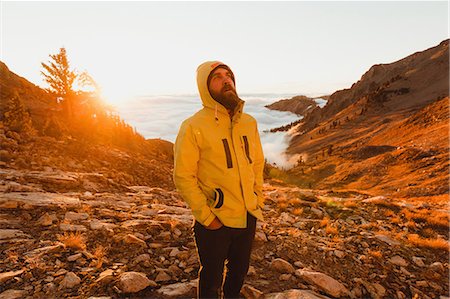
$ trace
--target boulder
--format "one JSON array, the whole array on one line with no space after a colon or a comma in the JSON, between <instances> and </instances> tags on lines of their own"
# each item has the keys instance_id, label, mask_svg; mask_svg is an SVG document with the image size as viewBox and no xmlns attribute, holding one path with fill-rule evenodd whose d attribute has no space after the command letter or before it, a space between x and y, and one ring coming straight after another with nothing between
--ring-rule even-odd
<instances>
[{"instance_id":1,"label":"boulder","mask_svg":"<svg viewBox=\"0 0 450 299\"><path fill-rule=\"evenodd\" d=\"M28 293L26 290L18 290L10 289L0 293L0 299L16 299L25 298Z\"/></svg>"},{"instance_id":2,"label":"boulder","mask_svg":"<svg viewBox=\"0 0 450 299\"><path fill-rule=\"evenodd\" d=\"M265 295L264 299L331 299L331 298L316 293L312 291L308 290L291 289L291 290L284 291L284 292L272 293Z\"/></svg>"},{"instance_id":3,"label":"boulder","mask_svg":"<svg viewBox=\"0 0 450 299\"><path fill-rule=\"evenodd\" d=\"M348 289L342 284L333 278L323 273L313 271L299 269L299 270L295 271L295 275L301 278L309 283L314 285L326 293L334 297L340 297L347 296L349 293Z\"/></svg>"},{"instance_id":4,"label":"boulder","mask_svg":"<svg viewBox=\"0 0 450 299\"><path fill-rule=\"evenodd\" d=\"M136 272L125 272L120 275L118 279L118 283L117 284L120 290L124 293L135 293L140 291L150 286L155 287L157 286L156 282L148 279L144 273Z\"/></svg>"},{"instance_id":5,"label":"boulder","mask_svg":"<svg viewBox=\"0 0 450 299\"><path fill-rule=\"evenodd\" d=\"M295 272L295 268L288 262L280 258L277 258L271 262L271 269L281 273L286 273L291 274Z\"/></svg>"},{"instance_id":6,"label":"boulder","mask_svg":"<svg viewBox=\"0 0 450 299\"><path fill-rule=\"evenodd\" d=\"M80 284L81 283L81 279L73 272L68 272L60 283L60 286L64 288L72 288L75 286Z\"/></svg>"},{"instance_id":7,"label":"boulder","mask_svg":"<svg viewBox=\"0 0 450 299\"><path fill-rule=\"evenodd\" d=\"M157 290L157 294L158 293L166 297L195 297L196 295L197 286L198 282L198 279L187 282L179 283L178 283L167 285L162 286L161 288Z\"/></svg>"}]
</instances>

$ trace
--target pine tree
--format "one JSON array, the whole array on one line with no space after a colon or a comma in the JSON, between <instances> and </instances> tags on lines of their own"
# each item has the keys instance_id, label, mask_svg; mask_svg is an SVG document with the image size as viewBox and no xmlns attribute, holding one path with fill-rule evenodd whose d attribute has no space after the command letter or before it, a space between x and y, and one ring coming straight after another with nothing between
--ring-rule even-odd
<instances>
[{"instance_id":1,"label":"pine tree","mask_svg":"<svg viewBox=\"0 0 450 299\"><path fill-rule=\"evenodd\" d=\"M60 48L60 52L56 54L50 55L51 60L47 63L40 63L44 69L41 73L44 77L44 79L49 85L48 91L63 99L64 108L70 120L73 116L73 95L74 97L73 84L77 77L75 71L71 70L67 55L65 47Z\"/></svg>"},{"instance_id":2,"label":"pine tree","mask_svg":"<svg viewBox=\"0 0 450 299\"><path fill-rule=\"evenodd\" d=\"M26 110L22 101L16 91L11 99L8 101L6 110L4 114L4 124L7 130L18 133L24 136L24 137L28 137L35 134L37 132L33 127L31 118L29 114Z\"/></svg>"}]
</instances>

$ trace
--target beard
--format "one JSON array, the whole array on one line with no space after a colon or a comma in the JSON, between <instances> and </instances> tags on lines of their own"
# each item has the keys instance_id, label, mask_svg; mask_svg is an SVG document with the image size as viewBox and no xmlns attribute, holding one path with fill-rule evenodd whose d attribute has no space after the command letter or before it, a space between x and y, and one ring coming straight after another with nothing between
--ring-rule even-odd
<instances>
[{"instance_id":1,"label":"beard","mask_svg":"<svg viewBox=\"0 0 450 299\"><path fill-rule=\"evenodd\" d=\"M210 92L214 100L221 104L227 109L233 111L238 103L239 103L240 99L237 94L235 89L231 86L224 86L221 90L220 92Z\"/></svg>"}]
</instances>

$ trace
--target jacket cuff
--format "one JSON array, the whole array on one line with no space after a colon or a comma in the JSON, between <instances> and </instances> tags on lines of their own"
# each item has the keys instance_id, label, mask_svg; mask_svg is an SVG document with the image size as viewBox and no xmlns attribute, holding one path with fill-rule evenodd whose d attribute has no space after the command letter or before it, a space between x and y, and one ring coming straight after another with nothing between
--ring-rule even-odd
<instances>
[{"instance_id":1,"label":"jacket cuff","mask_svg":"<svg viewBox=\"0 0 450 299\"><path fill-rule=\"evenodd\" d=\"M211 212L209 216L204 220L202 224L206 227L209 226L216 217L216 215L215 214Z\"/></svg>"}]
</instances>

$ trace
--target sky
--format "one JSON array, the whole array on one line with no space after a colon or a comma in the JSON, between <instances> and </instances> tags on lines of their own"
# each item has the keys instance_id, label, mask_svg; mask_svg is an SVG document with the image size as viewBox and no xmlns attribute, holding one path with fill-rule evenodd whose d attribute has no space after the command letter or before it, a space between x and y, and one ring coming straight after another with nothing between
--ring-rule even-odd
<instances>
[{"instance_id":1,"label":"sky","mask_svg":"<svg viewBox=\"0 0 450 299\"><path fill-rule=\"evenodd\" d=\"M40 71L42 62L49 62L49 54L57 53L60 47L65 47L72 67L81 72L87 70L101 86L105 99L112 104L124 103L133 96L179 94L197 94L195 72L198 65L207 60L221 60L230 66L235 73L238 93L291 93L318 96L351 86L374 64L393 62L413 53L436 45L448 37L448 2L388 2L233 2L63 2L13 2L1 1L1 33L0 58L12 71L37 85L45 87Z\"/></svg>"}]
</instances>

